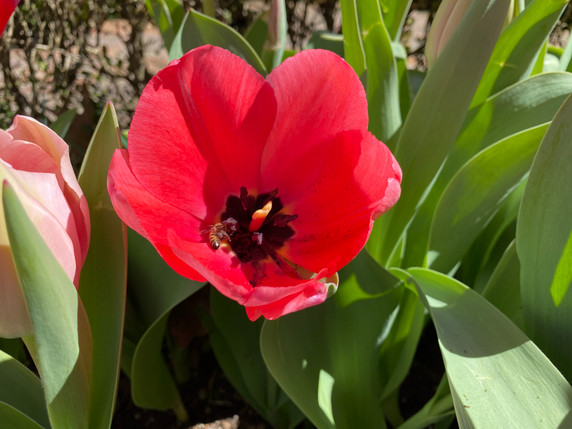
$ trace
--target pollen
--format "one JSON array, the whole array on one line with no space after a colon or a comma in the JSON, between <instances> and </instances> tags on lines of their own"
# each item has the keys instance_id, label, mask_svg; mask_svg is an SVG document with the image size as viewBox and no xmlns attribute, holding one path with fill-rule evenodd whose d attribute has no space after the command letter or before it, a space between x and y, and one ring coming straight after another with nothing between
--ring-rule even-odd
<instances>
[{"instance_id":1,"label":"pollen","mask_svg":"<svg viewBox=\"0 0 572 429\"><path fill-rule=\"evenodd\" d=\"M258 231L266 219L268 215L272 209L272 201L268 201L262 208L255 211L252 215L251 220L249 224L249 231L253 232Z\"/></svg>"}]
</instances>

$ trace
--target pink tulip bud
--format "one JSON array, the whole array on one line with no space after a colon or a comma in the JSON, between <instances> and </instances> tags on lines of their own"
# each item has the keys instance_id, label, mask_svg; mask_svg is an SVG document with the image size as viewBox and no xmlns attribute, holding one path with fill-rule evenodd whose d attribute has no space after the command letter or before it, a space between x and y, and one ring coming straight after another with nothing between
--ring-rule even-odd
<instances>
[{"instance_id":1,"label":"pink tulip bud","mask_svg":"<svg viewBox=\"0 0 572 429\"><path fill-rule=\"evenodd\" d=\"M0 37L8 21L19 2L19 0L0 0Z\"/></svg>"},{"instance_id":2,"label":"pink tulip bud","mask_svg":"<svg viewBox=\"0 0 572 429\"><path fill-rule=\"evenodd\" d=\"M67 274L77 287L79 279L79 274L88 250L90 230L89 212L86 200L77 182L70 160L68 146L58 135L46 126L31 118L18 115L9 129L5 131L0 130L0 181L6 180L14 189L27 214L48 246ZM19 337L31 332L31 324L12 256L4 215L4 209L0 199L0 337Z\"/></svg>"},{"instance_id":3,"label":"pink tulip bud","mask_svg":"<svg viewBox=\"0 0 572 429\"><path fill-rule=\"evenodd\" d=\"M435 62L461 21L473 0L444 0L439 7L436 14L427 37L425 52L428 67L431 67Z\"/></svg>"}]
</instances>

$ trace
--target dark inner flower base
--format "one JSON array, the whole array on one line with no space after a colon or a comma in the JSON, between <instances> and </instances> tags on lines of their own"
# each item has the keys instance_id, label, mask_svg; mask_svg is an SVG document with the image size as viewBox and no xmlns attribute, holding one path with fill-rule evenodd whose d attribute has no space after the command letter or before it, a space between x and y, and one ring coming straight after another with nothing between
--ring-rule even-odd
<instances>
[{"instance_id":1,"label":"dark inner flower base","mask_svg":"<svg viewBox=\"0 0 572 429\"><path fill-rule=\"evenodd\" d=\"M256 275L249 282L255 287L264 276L262 261L266 260L270 257L286 274L299 278L297 273L277 252L295 232L288 224L296 219L298 215L280 213L284 206L278 196L278 188L269 193L260 194L256 197L249 195L246 187L240 187L240 196L232 195L227 198L226 208L221 217L221 222L225 227L225 232L228 236L228 244L241 263L251 263L255 270ZM271 210L265 215L260 213L271 202ZM260 218L264 217L261 226L256 226L255 221L256 217Z\"/></svg>"}]
</instances>

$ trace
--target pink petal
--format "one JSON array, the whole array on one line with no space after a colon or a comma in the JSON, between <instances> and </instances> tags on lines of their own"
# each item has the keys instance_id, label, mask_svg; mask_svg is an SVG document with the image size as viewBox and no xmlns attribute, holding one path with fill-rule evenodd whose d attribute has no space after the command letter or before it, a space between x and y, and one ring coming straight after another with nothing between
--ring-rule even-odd
<instances>
[{"instance_id":1,"label":"pink petal","mask_svg":"<svg viewBox=\"0 0 572 429\"><path fill-rule=\"evenodd\" d=\"M66 202L57 185L57 180L54 175L24 172L10 169L4 162L0 161L0 174L14 189L28 216L68 276L76 285L79 278L78 265L74 243L68 232L68 224L73 221L73 216ZM4 244L8 244L6 233Z\"/></svg>"},{"instance_id":2,"label":"pink petal","mask_svg":"<svg viewBox=\"0 0 572 429\"><path fill-rule=\"evenodd\" d=\"M352 68L342 59L331 52L320 50L308 50L300 53L286 60L266 78L274 90L278 107L277 120L264 151L262 162L262 183L265 187L264 191L271 190L275 183L281 183L280 192L283 197L295 198L313 179L312 172L299 163L313 156L323 156L318 148L344 130L367 130L368 118L366 95L362 85Z\"/></svg>"},{"instance_id":3,"label":"pink petal","mask_svg":"<svg viewBox=\"0 0 572 429\"><path fill-rule=\"evenodd\" d=\"M89 207L75 176L69 156L69 147L54 131L32 118L18 115L14 119L13 124L6 132L13 137L14 141L4 147L0 155L2 159L10 163L15 169L34 172L55 172L68 204L73 214L74 220L68 227L77 252L79 265L83 265L88 249L90 232ZM31 146L36 146L44 152L45 159L42 159L42 154ZM49 163L50 158L54 162L53 166Z\"/></svg>"},{"instance_id":4,"label":"pink petal","mask_svg":"<svg viewBox=\"0 0 572 429\"><path fill-rule=\"evenodd\" d=\"M3 242L6 241L1 238L3 234L0 231L0 264L2 268L2 273L0 277L0 338L19 338L32 332L32 324L28 314L28 310L26 306L24 297L15 268L10 247ZM0 230L5 229L5 226L0 226Z\"/></svg>"},{"instance_id":5,"label":"pink petal","mask_svg":"<svg viewBox=\"0 0 572 429\"><path fill-rule=\"evenodd\" d=\"M214 219L222 209L228 195L238 193L240 186L251 188L257 186L261 153L275 118L276 104L271 88L257 72L243 60L227 51L216 47L205 46L193 50L158 73L146 87L140 99L129 134L129 151L134 174L144 187L157 198L203 219Z\"/></svg>"}]
</instances>

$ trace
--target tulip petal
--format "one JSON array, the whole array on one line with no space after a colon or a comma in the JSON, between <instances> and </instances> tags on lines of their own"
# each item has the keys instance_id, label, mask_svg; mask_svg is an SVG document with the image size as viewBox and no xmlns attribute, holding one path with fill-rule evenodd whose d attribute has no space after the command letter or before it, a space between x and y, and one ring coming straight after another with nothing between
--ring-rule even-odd
<instances>
[{"instance_id":1,"label":"tulip petal","mask_svg":"<svg viewBox=\"0 0 572 429\"><path fill-rule=\"evenodd\" d=\"M19 2L19 0L2 0L0 3L0 37L3 31L9 20L11 16Z\"/></svg>"},{"instance_id":2,"label":"tulip petal","mask_svg":"<svg viewBox=\"0 0 572 429\"><path fill-rule=\"evenodd\" d=\"M73 221L73 217L59 188L55 176L41 173L33 173L14 170L0 160L0 178L9 182L16 192L28 216L68 276L77 285L79 274L73 239L69 235L69 223ZM0 245L8 245L6 226L3 222L0 226Z\"/></svg>"},{"instance_id":3,"label":"tulip petal","mask_svg":"<svg viewBox=\"0 0 572 429\"><path fill-rule=\"evenodd\" d=\"M251 310L251 321L262 315L268 318L272 318L322 302L327 297L328 285L318 281L324 276L325 272L320 273L312 279L293 278L285 275L275 263L269 260L265 262L265 276L260 286L253 287L250 283L253 275L251 271L251 264L240 264L234 255L221 249L216 251L203 244L187 242L174 234L170 234L171 244L174 254L200 273L225 296L248 308L263 308L259 311Z\"/></svg>"},{"instance_id":4,"label":"tulip petal","mask_svg":"<svg viewBox=\"0 0 572 429\"><path fill-rule=\"evenodd\" d=\"M13 124L7 131L15 140L2 150L2 159L10 163L14 168L25 171L46 172L54 172L58 178L59 184L63 180L62 190L73 215L73 219L68 228L76 249L78 265L82 265L88 250L90 232L89 209L85 198L75 176L69 156L69 146L53 131L33 118L17 115L14 120ZM53 166L48 166L47 158L42 162L41 154L32 149L29 145L38 147L55 162L55 171L52 171ZM32 159L31 154L37 155Z\"/></svg>"},{"instance_id":5,"label":"tulip petal","mask_svg":"<svg viewBox=\"0 0 572 429\"><path fill-rule=\"evenodd\" d=\"M267 80L273 88L278 105L277 120L267 143L262 160L262 183L266 185L266 192L272 184L282 181L280 191L282 196L287 197L294 196L305 188L305 184L313 181L312 170L298 167L300 162L313 156L325 156L316 152L316 147L330 140L340 132L346 130L367 130L368 122L367 100L362 84L351 67L343 59L328 51L308 49L286 60L268 75ZM295 167L299 174L292 174ZM287 182L282 178L288 178Z\"/></svg>"},{"instance_id":6,"label":"tulip petal","mask_svg":"<svg viewBox=\"0 0 572 429\"><path fill-rule=\"evenodd\" d=\"M299 216L291 225L297 233L287 243L282 253L285 258L313 272L317 272L326 268L328 277L348 263L359 251L368 239L373 223L373 216L384 212L394 204L400 193L401 172L389 149L368 132L364 135L357 131L339 133L333 141L322 147L321 157L315 156L313 169L317 171L314 181L293 201L284 200L286 210Z\"/></svg>"},{"instance_id":7,"label":"tulip petal","mask_svg":"<svg viewBox=\"0 0 572 429\"><path fill-rule=\"evenodd\" d=\"M0 338L17 338L29 334L32 330L32 324L28 314L28 310L26 306L23 292L21 288L12 257L12 254L9 246L0 243L0 265L2 268L2 274L0 277ZM7 242L7 233L4 226L1 226L4 230L0 235L5 234Z\"/></svg>"},{"instance_id":8,"label":"tulip petal","mask_svg":"<svg viewBox=\"0 0 572 429\"><path fill-rule=\"evenodd\" d=\"M271 88L255 70L242 59L221 48L206 46L193 50L157 74L146 87L140 99L129 134L129 150L134 175L151 194L202 219L214 219L220 212L228 195L238 193L240 186L251 188L257 185L261 154L275 118L276 104Z\"/></svg>"},{"instance_id":9,"label":"tulip petal","mask_svg":"<svg viewBox=\"0 0 572 429\"><path fill-rule=\"evenodd\" d=\"M201 241L202 237L200 233L201 223L195 216L163 202L156 198L144 188L131 171L130 158L129 153L125 150L116 150L111 160L108 178L108 189L114 209L122 220L131 228L151 242L170 266L180 274L198 281L204 281L203 277L173 254L168 245L168 232L172 230L189 240Z\"/></svg>"}]
</instances>

